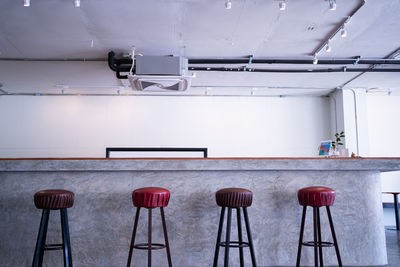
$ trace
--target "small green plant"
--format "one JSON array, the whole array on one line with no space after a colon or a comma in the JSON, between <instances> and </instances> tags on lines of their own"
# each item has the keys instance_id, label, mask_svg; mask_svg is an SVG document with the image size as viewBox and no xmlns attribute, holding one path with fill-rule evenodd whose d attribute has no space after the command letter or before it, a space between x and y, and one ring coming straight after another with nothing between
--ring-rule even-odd
<instances>
[{"instance_id":1,"label":"small green plant","mask_svg":"<svg viewBox=\"0 0 400 267\"><path fill-rule=\"evenodd\" d=\"M332 141L332 147L334 150L338 149L340 145L343 145L341 138L344 138L345 136L344 131L341 131L343 132L337 133L335 135L336 140L334 141Z\"/></svg>"}]
</instances>

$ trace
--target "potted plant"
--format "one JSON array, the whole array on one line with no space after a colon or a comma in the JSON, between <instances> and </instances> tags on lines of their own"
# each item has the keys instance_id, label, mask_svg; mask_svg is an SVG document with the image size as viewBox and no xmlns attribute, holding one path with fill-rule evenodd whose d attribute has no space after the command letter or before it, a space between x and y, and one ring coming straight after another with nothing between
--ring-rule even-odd
<instances>
[{"instance_id":1,"label":"potted plant","mask_svg":"<svg viewBox=\"0 0 400 267\"><path fill-rule=\"evenodd\" d=\"M348 157L348 149L344 148L341 148L339 147L344 145L342 139L343 138L345 137L344 131L339 132L341 133L336 133L335 136L335 141L332 141L331 145L333 149L333 155L343 157Z\"/></svg>"}]
</instances>

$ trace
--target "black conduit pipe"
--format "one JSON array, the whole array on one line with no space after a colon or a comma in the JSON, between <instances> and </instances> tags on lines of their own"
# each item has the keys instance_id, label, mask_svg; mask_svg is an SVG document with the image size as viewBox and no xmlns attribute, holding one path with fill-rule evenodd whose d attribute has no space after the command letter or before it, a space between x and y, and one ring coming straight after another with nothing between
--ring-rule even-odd
<instances>
[{"instance_id":1,"label":"black conduit pipe","mask_svg":"<svg viewBox=\"0 0 400 267\"><path fill-rule=\"evenodd\" d=\"M111 50L108 54L108 66L109 66L111 70L116 71L118 70L117 66L115 66L115 61L117 61L117 59L115 59L115 53L112 51Z\"/></svg>"},{"instance_id":2,"label":"black conduit pipe","mask_svg":"<svg viewBox=\"0 0 400 267\"><path fill-rule=\"evenodd\" d=\"M250 57L248 58L233 58L195 59L188 59L188 63L193 65L200 64L313 64L313 59L263 59L259 59ZM361 64L373 65L377 64L380 65L385 64L389 64L400 65L400 59L362 59L358 57L356 58L327 59L318 59L318 65L363 65ZM133 61L129 58L116 59L115 54L112 50L108 55L109 65L111 60L112 64L123 65L131 65Z\"/></svg>"},{"instance_id":3,"label":"black conduit pipe","mask_svg":"<svg viewBox=\"0 0 400 267\"><path fill-rule=\"evenodd\" d=\"M189 64L250 64L248 63L255 64L313 64L313 59L253 59L247 58L225 59L189 59ZM400 64L400 60L396 59L362 59L357 58L353 59L318 59L318 65L346 65L367 64L369 65L374 64Z\"/></svg>"},{"instance_id":4,"label":"black conduit pipe","mask_svg":"<svg viewBox=\"0 0 400 267\"><path fill-rule=\"evenodd\" d=\"M215 58L192 59L188 58L188 63L193 65L198 64L261 64L313 64L313 59L290 59L258 58L247 57L243 58ZM391 64L400 65L400 59L362 59L358 57L356 58L322 59L318 59L318 65L355 65L366 64L370 65L377 64ZM128 65L132 64L132 60L130 58L126 58L116 59L115 54L112 50L108 55L109 63L111 58L115 64L122 65Z\"/></svg>"},{"instance_id":5,"label":"black conduit pipe","mask_svg":"<svg viewBox=\"0 0 400 267\"><path fill-rule=\"evenodd\" d=\"M400 72L400 68L349 68L345 67L339 68L311 69L259 69L244 67L236 67L232 68L226 67L197 67L189 66L188 70L195 71L204 71L249 72L290 73L317 73L340 72ZM250 57L248 58L240 58L226 59L222 58L218 59L189 59L189 64L193 65L200 64L250 64L306 64L313 65L313 59L255 59ZM400 59L364 59L356 58L354 59L322 59L318 60L318 65L377 65L388 64L395 65L400 64ZM127 75L121 75L121 72L129 72L132 64L132 59L126 58L116 59L113 51L108 52L108 64L111 69L116 72L117 78L122 79L128 79Z\"/></svg>"},{"instance_id":6,"label":"black conduit pipe","mask_svg":"<svg viewBox=\"0 0 400 267\"><path fill-rule=\"evenodd\" d=\"M400 72L400 68L395 69L389 68L377 68L373 69L367 68L340 68L334 69L330 68L326 69L259 69L240 67L242 68L229 68L223 67L219 68L205 67L189 67L189 70L196 71L215 71L248 72L261 72L284 73L315 73L338 72Z\"/></svg>"}]
</instances>

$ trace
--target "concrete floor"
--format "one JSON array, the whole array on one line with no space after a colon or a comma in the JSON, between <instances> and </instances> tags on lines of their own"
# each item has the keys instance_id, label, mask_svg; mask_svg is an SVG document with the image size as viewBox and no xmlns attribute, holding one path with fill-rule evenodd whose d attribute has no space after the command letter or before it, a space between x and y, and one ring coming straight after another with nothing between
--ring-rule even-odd
<instances>
[{"instance_id":1,"label":"concrete floor","mask_svg":"<svg viewBox=\"0 0 400 267\"><path fill-rule=\"evenodd\" d=\"M400 265L400 232L398 231L392 230L388 230L388 228L394 228L395 226L395 218L394 209L392 208L384 208L384 222L386 229L386 239L387 247L388 259L388 263L387 267L399 267Z\"/></svg>"},{"instance_id":2,"label":"concrete floor","mask_svg":"<svg viewBox=\"0 0 400 267\"><path fill-rule=\"evenodd\" d=\"M387 249L388 261L388 265L384 265L384 267L400 267L400 231L392 230L391 229L395 228L395 216L393 207L391 208L383 208L384 217L384 221L386 238ZM383 267L381 266L367 266L370 267ZM353 267L351 266L345 266L346 267Z\"/></svg>"},{"instance_id":3,"label":"concrete floor","mask_svg":"<svg viewBox=\"0 0 400 267\"><path fill-rule=\"evenodd\" d=\"M386 230L387 254L388 252L388 263L387 267L399 267L400 265L400 232L391 230Z\"/></svg>"}]
</instances>

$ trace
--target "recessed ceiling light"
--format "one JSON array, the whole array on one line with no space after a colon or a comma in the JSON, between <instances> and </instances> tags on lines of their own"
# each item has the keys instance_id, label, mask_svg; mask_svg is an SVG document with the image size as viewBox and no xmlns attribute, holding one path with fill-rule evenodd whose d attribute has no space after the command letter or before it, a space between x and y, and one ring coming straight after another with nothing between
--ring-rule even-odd
<instances>
[{"instance_id":1,"label":"recessed ceiling light","mask_svg":"<svg viewBox=\"0 0 400 267\"><path fill-rule=\"evenodd\" d=\"M336 0L330 0L329 3L329 9L333 11L336 10L337 6L336 4Z\"/></svg>"},{"instance_id":2,"label":"recessed ceiling light","mask_svg":"<svg viewBox=\"0 0 400 267\"><path fill-rule=\"evenodd\" d=\"M230 1L226 1L225 4L225 8L227 9L231 9L232 7L232 2Z\"/></svg>"},{"instance_id":3,"label":"recessed ceiling light","mask_svg":"<svg viewBox=\"0 0 400 267\"><path fill-rule=\"evenodd\" d=\"M286 2L282 1L279 3L279 9L283 11L284 10L286 9Z\"/></svg>"},{"instance_id":4,"label":"recessed ceiling light","mask_svg":"<svg viewBox=\"0 0 400 267\"><path fill-rule=\"evenodd\" d=\"M80 7L80 0L74 0L74 6L76 7Z\"/></svg>"},{"instance_id":5,"label":"recessed ceiling light","mask_svg":"<svg viewBox=\"0 0 400 267\"><path fill-rule=\"evenodd\" d=\"M30 5L30 0L24 0L24 7L29 7Z\"/></svg>"}]
</instances>

